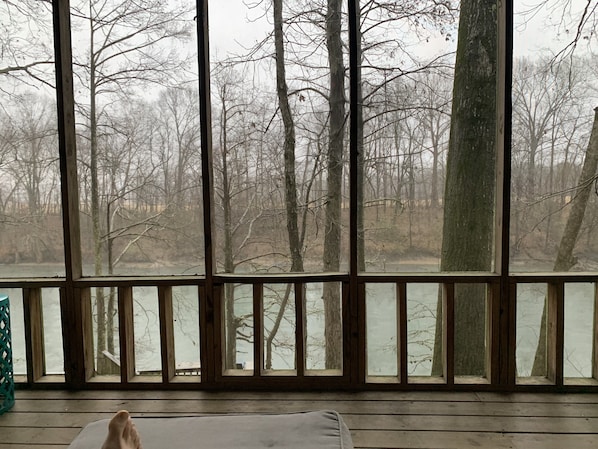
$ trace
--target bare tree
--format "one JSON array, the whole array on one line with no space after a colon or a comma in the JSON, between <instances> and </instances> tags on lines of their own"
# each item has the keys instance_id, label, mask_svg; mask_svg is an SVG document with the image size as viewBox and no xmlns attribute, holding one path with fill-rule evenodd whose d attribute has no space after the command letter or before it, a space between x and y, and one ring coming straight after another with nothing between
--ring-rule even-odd
<instances>
[{"instance_id":1,"label":"bare tree","mask_svg":"<svg viewBox=\"0 0 598 449\"><path fill-rule=\"evenodd\" d=\"M287 228L289 245L291 257L291 272L303 272L303 257L300 245L298 223L298 207L295 168L295 126L289 102L288 88L286 79L285 56L283 26L283 0L273 0L274 41L275 49L276 79L276 87L280 112L284 125L284 140L283 149L284 157L285 197Z\"/></svg>"},{"instance_id":2,"label":"bare tree","mask_svg":"<svg viewBox=\"0 0 598 449\"><path fill-rule=\"evenodd\" d=\"M134 1L116 2L109 0L91 0L72 7L73 24L86 27L89 34L88 47L75 61L82 71L77 72L81 83L89 93L89 104L85 106L79 101L78 107L87 120L89 136L89 168L94 264L94 275L103 274L102 215L100 197L100 128L104 115L109 113L110 104L119 96L131 91L136 86L162 83L174 69L181 68L181 60L174 49L167 44L175 40L188 39L193 11L183 9L169 10L163 2L154 0L140 4ZM106 347L106 315L104 294L102 288L96 288L98 372L108 368L100 363L105 360L101 353Z\"/></svg>"},{"instance_id":3,"label":"bare tree","mask_svg":"<svg viewBox=\"0 0 598 449\"><path fill-rule=\"evenodd\" d=\"M561 238L556 259L553 268L554 272L568 272L577 262L574 252L579 237L582 224L592 189L598 179L598 108L594 108L594 120L591 135L584 160L582 171L579 180L570 204L571 209ZM546 374L547 360L547 325L546 321L547 307L545 302L543 309L538 342L531 374L533 376L542 376ZM594 340L593 345L597 345Z\"/></svg>"},{"instance_id":4,"label":"bare tree","mask_svg":"<svg viewBox=\"0 0 598 449\"><path fill-rule=\"evenodd\" d=\"M158 100L158 109L155 119L160 125L157 130L156 151L160 153L159 165L163 171L163 186L165 198L165 204L179 211L195 202L193 195L199 193L199 189L189 181L188 168L199 162L199 118L197 114L197 105L199 98L197 90L181 87L171 87L162 92Z\"/></svg>"},{"instance_id":5,"label":"bare tree","mask_svg":"<svg viewBox=\"0 0 598 449\"><path fill-rule=\"evenodd\" d=\"M47 42L51 42L51 2L46 0L21 0L17 1L6 0L0 3L0 57L2 61L0 65L0 76L3 80L1 90L9 94L15 93L7 86L26 85L38 88L44 85L53 87L53 46Z\"/></svg>"},{"instance_id":6,"label":"bare tree","mask_svg":"<svg viewBox=\"0 0 598 449\"><path fill-rule=\"evenodd\" d=\"M214 163L217 181L214 183L218 198L217 203L222 211L222 241L220 245L222 249L222 268L225 273L233 273L239 263L244 263L239 257L239 252L251 236L253 227L250 222L242 242L235 245L239 233L244 230L245 220L241 219L235 220L232 215L236 212L253 222L257 219L254 201L250 200L245 204L241 201L235 201L248 186L244 185L244 170L250 170L248 166L241 168L242 164L238 164L239 155L248 153L249 139L245 117L249 104L241 98L238 74L231 70L218 73L214 78L216 83L219 112L217 123L219 133L218 142L215 146L217 156ZM224 305L226 329L225 343L226 347L224 365L226 369L235 369L237 360L237 340L241 329L247 324L244 316L238 315L235 311L235 285L228 283L224 290Z\"/></svg>"},{"instance_id":7,"label":"bare tree","mask_svg":"<svg viewBox=\"0 0 598 449\"><path fill-rule=\"evenodd\" d=\"M341 241L341 216L345 107L345 70L343 60L343 44L341 36L342 13L342 0L328 0L328 7L326 17L326 38L330 75L328 100L330 113L329 124L329 131L327 180L328 190L326 204L326 218L323 253L323 270L330 272L340 271ZM323 289L323 297L325 317L326 369L340 369L342 365L342 349L340 343L342 339L340 292L337 285L333 283L325 283Z\"/></svg>"},{"instance_id":8,"label":"bare tree","mask_svg":"<svg viewBox=\"0 0 598 449\"><path fill-rule=\"evenodd\" d=\"M4 200L3 212L11 214L5 221L30 228L31 232L25 233L29 236L24 239L18 238L13 244L15 262L28 259L39 263L54 259L56 255L52 247L53 234L58 232L55 226L48 226L57 212L53 190L59 182L57 159L53 151L57 139L56 124L52 117L52 102L48 98L30 93L11 97L10 106L10 114L1 113L5 119L1 128L3 139L0 151L0 158L4 184L11 187ZM14 206L10 212L5 208L9 200L13 200ZM25 242L27 247L22 247Z\"/></svg>"}]
</instances>

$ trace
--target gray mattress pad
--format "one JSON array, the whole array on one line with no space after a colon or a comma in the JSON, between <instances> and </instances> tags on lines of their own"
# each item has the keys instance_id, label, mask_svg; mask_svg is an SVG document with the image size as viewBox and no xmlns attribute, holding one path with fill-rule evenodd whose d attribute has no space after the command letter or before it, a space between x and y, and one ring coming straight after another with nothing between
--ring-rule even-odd
<instances>
[{"instance_id":1,"label":"gray mattress pad","mask_svg":"<svg viewBox=\"0 0 598 449\"><path fill-rule=\"evenodd\" d=\"M197 416L175 417L137 417L131 416L140 435L143 449L246 449L269 448L307 449L311 448L334 449L353 449L349 430L337 412L325 410L298 413L280 414ZM107 434L109 419L104 419L87 424L70 445L68 449L100 449Z\"/></svg>"}]
</instances>

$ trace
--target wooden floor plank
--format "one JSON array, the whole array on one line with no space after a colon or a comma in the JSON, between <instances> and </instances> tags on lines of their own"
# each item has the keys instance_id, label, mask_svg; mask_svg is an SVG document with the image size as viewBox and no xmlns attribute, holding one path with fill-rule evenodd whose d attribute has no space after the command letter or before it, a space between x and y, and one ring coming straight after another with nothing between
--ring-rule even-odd
<instances>
[{"instance_id":1,"label":"wooden floor plank","mask_svg":"<svg viewBox=\"0 0 598 449\"><path fill-rule=\"evenodd\" d=\"M576 433L580 434L591 433L590 429L598 429L598 418L587 419L555 417L527 417L523 419L516 417L500 417L478 416L471 417L436 415L375 415L343 414L343 418L349 427L355 430L387 430L434 431L505 432L530 433ZM90 422L111 417L112 412L98 413L46 413L42 414L30 412L22 413L8 413L0 422L0 428L15 427L65 427L80 428ZM182 414L169 414L163 413L162 416L181 416ZM139 413L134 417L141 417Z\"/></svg>"},{"instance_id":2,"label":"wooden floor plank","mask_svg":"<svg viewBox=\"0 0 598 449\"><path fill-rule=\"evenodd\" d=\"M115 411L124 408L135 414L150 415L158 415L162 413L203 413L214 414L237 413L275 413L281 410L295 412L318 409L333 409L342 414L435 415L473 416L570 417L598 418L598 409L595 404L569 404L520 403L448 402L422 402L416 401L395 403L391 401L359 401L343 400L333 401L307 397L303 400L292 400L286 401L281 399L266 401L219 399L188 400L182 399L100 399L90 400L66 399L41 400L20 399L16 401L14 408L16 412L31 410L36 407L36 411L44 413L60 413L75 409L80 412L96 412Z\"/></svg>"},{"instance_id":3,"label":"wooden floor plank","mask_svg":"<svg viewBox=\"0 0 598 449\"><path fill-rule=\"evenodd\" d=\"M471 417L422 415L414 416L408 415L404 416L380 415L356 415L346 414L342 416L350 428L356 430L379 430L438 431L473 432L489 432L544 433L575 434L596 433L592 429L598 429L598 418L586 419L558 417L554 418L528 417L524 419L517 417L501 417L475 416Z\"/></svg>"},{"instance_id":4,"label":"wooden floor plank","mask_svg":"<svg viewBox=\"0 0 598 449\"><path fill-rule=\"evenodd\" d=\"M9 444L0 442L0 449L24 449L24 447L29 447L33 449L66 449L69 445L61 445L39 444L33 444L28 446L24 446L20 444Z\"/></svg>"},{"instance_id":5,"label":"wooden floor plank","mask_svg":"<svg viewBox=\"0 0 598 449\"><path fill-rule=\"evenodd\" d=\"M135 418L146 416L172 416L232 413L274 413L323 409L333 409L340 412L351 430L356 448L429 449L469 448L556 449L596 449L598 438L598 395L583 395L525 394L505 395L490 393L436 393L416 392L387 394L379 392L345 393L225 392L227 393L148 391L90 391L78 392L31 390L17 390L15 407L0 417L0 449L65 449L82 427L90 422L109 417L117 410L125 408L130 410Z\"/></svg>"},{"instance_id":6,"label":"wooden floor plank","mask_svg":"<svg viewBox=\"0 0 598 449\"><path fill-rule=\"evenodd\" d=\"M402 402L409 402L413 401L422 402L430 401L435 402L498 402L521 403L586 403L595 404L597 395L593 393L560 394L556 393L506 393L484 392L427 392L423 391L411 392L391 391L383 392L379 391L361 392L319 392L315 393L293 392L230 391L226 392L191 391L172 391L156 390L142 391L92 390L76 392L72 392L61 390L17 389L15 397L26 399L66 399L70 398L81 399L138 399L142 398L151 399L188 399L193 400L208 399L259 400L268 401L274 399L295 399L300 400L306 397L316 396L321 400L381 401Z\"/></svg>"},{"instance_id":7,"label":"wooden floor plank","mask_svg":"<svg viewBox=\"0 0 598 449\"><path fill-rule=\"evenodd\" d=\"M15 427L68 427L81 428L90 422L112 417L114 413L110 412L100 413L102 412L88 413L71 413L67 412L57 413L21 412L12 411L8 413L0 418L0 428Z\"/></svg>"},{"instance_id":8,"label":"wooden floor plank","mask_svg":"<svg viewBox=\"0 0 598 449\"><path fill-rule=\"evenodd\" d=\"M469 432L391 431L353 431L352 436L355 447L370 448L418 449L438 448L443 449L477 449L481 448L506 449L596 449L596 435L553 435Z\"/></svg>"},{"instance_id":9,"label":"wooden floor plank","mask_svg":"<svg viewBox=\"0 0 598 449\"><path fill-rule=\"evenodd\" d=\"M4 431L7 429L2 427L2 442L9 444L33 445L39 441L47 444L60 445L69 444L80 431L78 428L51 427L16 427L17 431Z\"/></svg>"}]
</instances>

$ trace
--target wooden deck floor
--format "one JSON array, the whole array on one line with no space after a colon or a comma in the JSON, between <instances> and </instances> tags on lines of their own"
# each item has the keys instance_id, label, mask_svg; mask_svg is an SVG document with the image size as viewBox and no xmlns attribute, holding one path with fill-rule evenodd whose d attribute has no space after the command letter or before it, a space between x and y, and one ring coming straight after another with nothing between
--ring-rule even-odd
<instances>
[{"instance_id":1,"label":"wooden deck floor","mask_svg":"<svg viewBox=\"0 0 598 449\"><path fill-rule=\"evenodd\" d=\"M0 417L0 449L50 449L66 448L83 426L92 421L111 416L115 410L128 409L135 416L159 416L240 413L266 413L323 409L333 409L341 413L350 429L355 448L459 448L598 449L598 394L554 394L435 393L417 392L410 393L392 392L338 393L270 393L236 392L227 393L168 391L130 392L108 391L91 391L79 392L18 390L14 408Z\"/></svg>"}]
</instances>

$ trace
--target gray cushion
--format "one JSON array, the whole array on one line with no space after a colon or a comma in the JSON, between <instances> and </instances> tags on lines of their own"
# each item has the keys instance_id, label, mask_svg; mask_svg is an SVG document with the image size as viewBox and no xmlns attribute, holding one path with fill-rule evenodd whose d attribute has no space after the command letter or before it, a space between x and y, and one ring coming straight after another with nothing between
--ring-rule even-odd
<instances>
[{"instance_id":1,"label":"gray cushion","mask_svg":"<svg viewBox=\"0 0 598 449\"><path fill-rule=\"evenodd\" d=\"M227 415L192 417L141 418L133 416L133 420L139 432L143 449L219 449L296 448L349 449L353 448L349 431L339 414L334 411L316 411L312 412L269 415ZM105 419L88 424L70 445L68 449L100 449L106 436L109 420Z\"/></svg>"}]
</instances>

